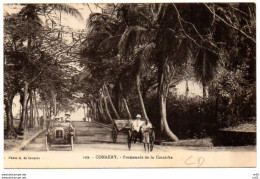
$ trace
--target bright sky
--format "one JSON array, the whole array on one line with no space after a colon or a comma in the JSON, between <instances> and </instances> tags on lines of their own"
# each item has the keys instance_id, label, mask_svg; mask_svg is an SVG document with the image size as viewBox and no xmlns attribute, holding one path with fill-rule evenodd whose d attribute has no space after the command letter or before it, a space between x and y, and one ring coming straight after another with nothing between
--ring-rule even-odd
<instances>
[{"instance_id":1,"label":"bright sky","mask_svg":"<svg viewBox=\"0 0 260 179\"><path fill-rule=\"evenodd\" d=\"M86 22L92 10L92 12L101 12L101 9L97 7L93 4L89 4L89 7L87 4L79 3L70 3L72 4L68 4L77 9L81 14L83 18L83 20L80 20L67 14L63 13L62 14L61 23L62 25L70 27L76 30L86 29ZM21 10L22 6L15 4L4 4L4 15L8 14L17 13ZM91 11L90 10L91 8Z\"/></svg>"}]
</instances>

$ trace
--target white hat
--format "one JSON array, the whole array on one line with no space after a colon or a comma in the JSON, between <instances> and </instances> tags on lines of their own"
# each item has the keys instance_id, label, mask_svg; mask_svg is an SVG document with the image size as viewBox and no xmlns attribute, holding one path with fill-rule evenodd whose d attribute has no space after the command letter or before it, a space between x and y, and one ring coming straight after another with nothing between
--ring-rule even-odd
<instances>
[{"instance_id":1,"label":"white hat","mask_svg":"<svg viewBox=\"0 0 260 179\"><path fill-rule=\"evenodd\" d=\"M142 115L138 114L137 113L136 118L141 118L141 116Z\"/></svg>"}]
</instances>

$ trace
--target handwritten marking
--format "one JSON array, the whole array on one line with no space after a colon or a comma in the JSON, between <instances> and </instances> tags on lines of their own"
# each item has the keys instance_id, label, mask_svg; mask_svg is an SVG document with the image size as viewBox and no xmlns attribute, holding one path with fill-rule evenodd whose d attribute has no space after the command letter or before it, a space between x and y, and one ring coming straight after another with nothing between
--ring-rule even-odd
<instances>
[{"instance_id":1,"label":"handwritten marking","mask_svg":"<svg viewBox=\"0 0 260 179\"><path fill-rule=\"evenodd\" d=\"M194 166L200 167L204 164L205 160L205 158L204 157L200 157L193 159L194 157L193 156L189 156L185 161L185 164L188 165L196 165Z\"/></svg>"}]
</instances>

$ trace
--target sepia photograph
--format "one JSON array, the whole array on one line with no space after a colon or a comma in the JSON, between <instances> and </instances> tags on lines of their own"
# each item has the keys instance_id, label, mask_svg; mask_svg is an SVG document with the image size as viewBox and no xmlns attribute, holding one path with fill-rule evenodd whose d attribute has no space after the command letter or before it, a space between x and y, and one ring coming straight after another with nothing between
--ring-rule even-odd
<instances>
[{"instance_id":1,"label":"sepia photograph","mask_svg":"<svg viewBox=\"0 0 260 179\"><path fill-rule=\"evenodd\" d=\"M166 3L3 3L3 90L4 169L59 168L70 169L87 168L160 168L257 167L256 131L256 3L240 2L221 3L217 2L183 3Z\"/></svg>"}]
</instances>

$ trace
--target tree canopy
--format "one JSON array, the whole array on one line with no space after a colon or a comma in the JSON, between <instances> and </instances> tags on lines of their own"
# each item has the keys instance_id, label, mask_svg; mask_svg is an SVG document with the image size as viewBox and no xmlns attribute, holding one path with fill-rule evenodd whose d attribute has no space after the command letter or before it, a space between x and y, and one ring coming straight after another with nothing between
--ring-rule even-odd
<instances>
[{"instance_id":1,"label":"tree canopy","mask_svg":"<svg viewBox=\"0 0 260 179\"><path fill-rule=\"evenodd\" d=\"M80 103L89 106L89 116L104 123L114 123L114 119L121 118L132 118L139 113L153 123L160 139L168 139L178 141L178 136L184 136L178 128L183 129L194 122L183 122L182 118L193 118L184 113L195 113L202 118L203 125L195 123L198 131L211 130L211 123L219 127L230 125L255 116L256 62L256 12L254 3L146 3L114 4L89 4L90 13L87 22L86 30L81 33L66 31L60 22L62 17L62 12L72 15L80 20L82 16L78 10L67 4L21 4L22 8L18 14L6 15L4 22L4 89L7 121L13 121L10 108L14 96L20 93L23 109L20 128L26 127L26 111L29 99L33 97L33 92L38 93L48 115L54 115L63 110L71 110L71 104ZM188 98L189 89L188 80L194 81L202 86L203 95L192 100ZM186 97L182 99L176 95L176 85L186 80ZM90 10L94 6L101 11ZM12 130L12 123L8 129Z\"/></svg>"}]
</instances>

